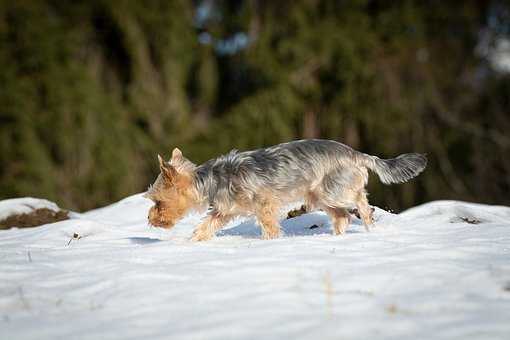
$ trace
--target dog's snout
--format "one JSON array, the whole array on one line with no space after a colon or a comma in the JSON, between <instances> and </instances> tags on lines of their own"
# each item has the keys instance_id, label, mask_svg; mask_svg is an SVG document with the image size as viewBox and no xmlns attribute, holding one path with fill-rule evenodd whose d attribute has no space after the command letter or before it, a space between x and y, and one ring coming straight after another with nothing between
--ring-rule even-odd
<instances>
[{"instance_id":1,"label":"dog's snout","mask_svg":"<svg viewBox=\"0 0 510 340\"><path fill-rule=\"evenodd\" d=\"M158 208L158 205L154 205L156 206L151 207L148 214L148 223L153 226L157 227L168 228L166 229L172 228L174 224L173 220L167 218L162 214L161 209Z\"/></svg>"}]
</instances>

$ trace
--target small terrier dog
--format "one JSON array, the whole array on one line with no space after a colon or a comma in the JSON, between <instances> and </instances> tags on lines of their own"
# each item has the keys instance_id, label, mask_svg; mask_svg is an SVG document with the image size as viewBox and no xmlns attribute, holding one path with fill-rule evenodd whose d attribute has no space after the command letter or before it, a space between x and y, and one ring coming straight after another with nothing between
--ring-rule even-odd
<instances>
[{"instance_id":1,"label":"small terrier dog","mask_svg":"<svg viewBox=\"0 0 510 340\"><path fill-rule=\"evenodd\" d=\"M238 216L256 216L262 230L262 237L267 240L280 236L279 213L283 205L303 199L308 210L322 209L330 216L335 234L343 234L350 222L349 209L357 209L367 231L373 222L372 210L368 203L365 189L368 179L368 169L376 173L384 184L407 182L425 169L427 160L424 155L416 153L403 154L393 159L383 159L356 151L348 146L335 141L314 139L294 141L252 151L240 152L236 150L198 166L183 156L181 151L175 147L170 161L166 162L158 155L160 173L145 195L156 204L149 211L148 219L150 224L159 227L170 228L189 211L210 209L205 219L195 229L191 240L198 241L209 240L230 220Z\"/></svg>"}]
</instances>

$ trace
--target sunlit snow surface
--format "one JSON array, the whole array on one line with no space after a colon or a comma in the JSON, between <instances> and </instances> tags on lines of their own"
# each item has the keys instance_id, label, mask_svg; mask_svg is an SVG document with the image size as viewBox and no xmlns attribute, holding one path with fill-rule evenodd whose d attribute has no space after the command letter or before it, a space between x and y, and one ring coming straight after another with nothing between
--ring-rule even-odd
<instances>
[{"instance_id":1,"label":"sunlit snow surface","mask_svg":"<svg viewBox=\"0 0 510 340\"><path fill-rule=\"evenodd\" d=\"M325 214L318 212L283 221L285 237L269 241L261 240L259 230L250 219L234 221L212 241L192 244L188 239L200 216L189 216L170 231L148 227L146 217L151 203L138 194L108 207L82 214L72 214L73 219L35 228L0 231L0 339L315 339L510 339L510 208L447 201L433 202L397 215L376 209L376 228L368 234L355 218L345 236L332 236L329 220Z\"/></svg>"}]
</instances>

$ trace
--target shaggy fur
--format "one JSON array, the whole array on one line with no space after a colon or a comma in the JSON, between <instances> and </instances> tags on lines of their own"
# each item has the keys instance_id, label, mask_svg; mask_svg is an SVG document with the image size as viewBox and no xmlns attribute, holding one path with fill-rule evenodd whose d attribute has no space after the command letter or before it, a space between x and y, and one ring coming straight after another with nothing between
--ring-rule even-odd
<instances>
[{"instance_id":1,"label":"shaggy fur","mask_svg":"<svg viewBox=\"0 0 510 340\"><path fill-rule=\"evenodd\" d=\"M392 159L386 160L359 152L339 142L327 140L300 140L252 151L239 152L236 150L198 166L184 157L179 149L174 149L171 160L167 163L158 155L161 173L145 195L156 203L149 211L149 221L152 225L170 228L190 210L211 208L206 218L196 229L192 239L198 241L210 239L225 224L234 217L251 215L256 216L261 227L263 237L267 239L279 237L280 233L278 215L281 207L286 204L304 199L307 209L322 209L329 214L336 234L343 234L350 221L349 208L357 210L367 230L372 221L372 211L368 203L365 189L368 179L368 170L374 171L385 184L406 182L424 170L427 162L425 156L417 153L404 154Z\"/></svg>"}]
</instances>

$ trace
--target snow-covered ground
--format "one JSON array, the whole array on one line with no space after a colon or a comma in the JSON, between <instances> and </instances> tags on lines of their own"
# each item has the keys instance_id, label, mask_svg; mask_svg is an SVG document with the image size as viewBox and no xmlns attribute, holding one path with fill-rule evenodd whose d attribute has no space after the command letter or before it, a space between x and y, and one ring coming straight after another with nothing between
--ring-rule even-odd
<instances>
[{"instance_id":1,"label":"snow-covered ground","mask_svg":"<svg viewBox=\"0 0 510 340\"><path fill-rule=\"evenodd\" d=\"M286 237L268 241L260 240L260 231L251 220L233 222L213 240L205 243L193 243L187 240L200 216L189 216L171 231L147 227L146 217L150 203L138 194L108 207L82 214L71 214L72 219L35 228L0 231L0 339L354 339L406 338L411 339L510 339L510 208L480 205L449 201L433 202L396 215L376 209L376 227L367 234L358 220L354 219L345 237L331 236L328 217L319 211L282 222Z\"/></svg>"}]
</instances>

